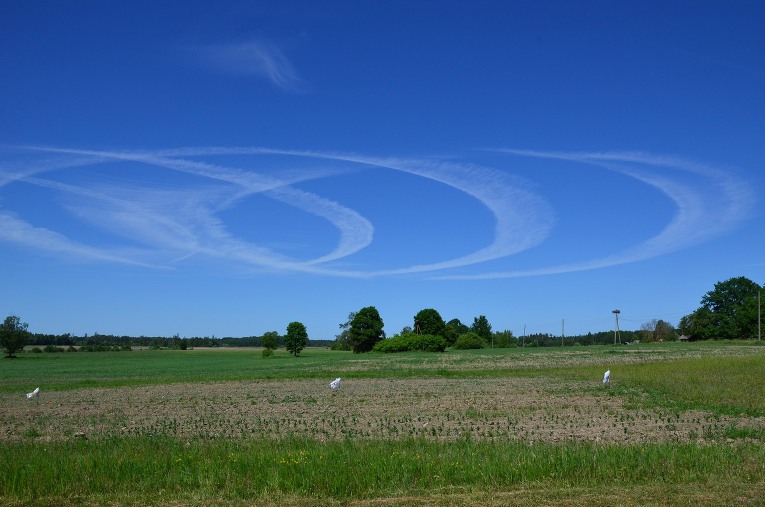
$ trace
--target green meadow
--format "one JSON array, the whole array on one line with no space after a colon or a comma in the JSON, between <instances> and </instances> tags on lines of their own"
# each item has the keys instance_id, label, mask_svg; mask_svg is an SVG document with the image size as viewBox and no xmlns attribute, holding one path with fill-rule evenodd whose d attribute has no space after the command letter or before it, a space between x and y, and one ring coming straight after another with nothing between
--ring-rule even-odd
<instances>
[{"instance_id":1,"label":"green meadow","mask_svg":"<svg viewBox=\"0 0 765 507\"><path fill-rule=\"evenodd\" d=\"M0 505L49 506L150 505L291 506L530 505L765 505L765 348L756 342L710 342L706 343L457 351L443 353L365 354L308 349L296 358L281 350L272 358L263 358L257 349L138 350L121 352L20 354L18 359L0 361ZM339 375L344 381L337 393L329 389L328 382ZM606 368L613 372L610 386L600 383ZM28 400L23 394L39 386L40 397Z\"/></svg>"}]
</instances>

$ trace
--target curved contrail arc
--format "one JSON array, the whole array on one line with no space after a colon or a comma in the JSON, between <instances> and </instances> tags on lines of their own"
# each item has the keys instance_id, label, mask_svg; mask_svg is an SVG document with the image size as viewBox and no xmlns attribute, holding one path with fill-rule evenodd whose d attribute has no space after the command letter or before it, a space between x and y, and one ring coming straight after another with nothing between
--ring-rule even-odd
<instances>
[{"instance_id":1,"label":"curved contrail arc","mask_svg":"<svg viewBox=\"0 0 765 507\"><path fill-rule=\"evenodd\" d=\"M745 183L720 169L670 156L659 156L638 152L546 152L526 150L494 150L517 157L546 158L596 166L613 171L661 191L677 209L671 221L654 237L612 255L577 263L555 265L526 270L488 272L474 275L444 274L448 270L505 258L539 245L550 236L554 222L553 208L540 196L529 190L529 182L502 171L470 163L430 158L384 158L350 154L251 147L198 147L144 151L134 150L118 151L40 147L20 148L61 157L12 168L0 167L0 188L15 182L24 182L78 197L66 208L77 217L146 245L143 249L108 250L75 242L62 234L30 224L8 211L0 210L0 238L30 247L95 260L166 268L166 261L145 261L158 253L173 252L173 262L196 255L227 260L260 268L347 277L377 277L442 271L438 278L459 279L485 279L543 275L587 270L640 261L673 252L720 236L750 217L755 197ZM397 171L446 185L470 196L491 212L494 218L494 234L491 243L463 256L431 263L374 270L339 269L336 263L368 247L373 243L374 228L371 222L354 210L310 192L295 188L299 183L341 173L352 169L325 168L288 172L276 177L249 170L198 161L192 157L220 155L271 155L336 162L360 169ZM262 195L327 220L340 232L334 249L310 260L296 260L234 236L218 214L255 195ZM110 161L133 162L199 177L199 183L214 181L216 187L149 189L129 189L107 186L97 189L62 183L40 177L44 173L103 163ZM94 202L96 207L80 204L81 199Z\"/></svg>"},{"instance_id":2,"label":"curved contrail arc","mask_svg":"<svg viewBox=\"0 0 765 507\"><path fill-rule=\"evenodd\" d=\"M614 255L578 263L565 264L528 270L491 272L474 275L440 276L445 279L496 279L548 275L589 270L642 261L689 247L722 235L741 223L751 215L755 200L753 191L743 182L712 166L690 162L676 157L656 156L639 152L570 153L521 150L496 150L513 155L564 160L595 165L621 173L656 188L664 194L675 204L677 211L670 223L656 236ZM641 166L682 171L696 175L695 185L665 176L647 172Z\"/></svg>"}]
</instances>

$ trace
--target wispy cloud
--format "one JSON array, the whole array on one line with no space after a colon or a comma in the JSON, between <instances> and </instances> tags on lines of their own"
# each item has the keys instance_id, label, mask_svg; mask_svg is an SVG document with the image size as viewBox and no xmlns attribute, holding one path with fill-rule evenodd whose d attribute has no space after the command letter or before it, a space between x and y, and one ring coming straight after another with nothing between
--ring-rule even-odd
<instances>
[{"instance_id":1,"label":"wispy cloud","mask_svg":"<svg viewBox=\"0 0 765 507\"><path fill-rule=\"evenodd\" d=\"M653 258L719 237L751 217L755 197L746 183L724 170L678 158L634 152L571 153L501 150L509 156L553 159L598 166L659 190L675 205L676 212L670 222L655 236L622 251L588 261L540 267L522 271L485 272L475 275L446 274L459 268L505 258L543 243L550 235L555 222L554 211L544 198L531 190L531 183L506 172L470 163L431 158L384 158L339 153L281 150L253 147L199 147L149 151L107 151L38 147L25 149L52 157L37 164L27 162L17 167L5 163L0 169L0 188L19 181L54 191L70 215L125 240L127 246L119 249L83 244L55 231L30 224L10 210L0 209L0 239L38 250L84 259L170 268L177 260L192 257L217 260L258 269L290 271L360 278L431 272L440 278L485 279L545 275L601 268ZM300 183L351 170L398 171L433 181L464 192L491 212L494 219L494 235L489 244L463 256L429 263L372 270L338 268L338 262L372 245L375 227L365 216L337 202L296 187ZM330 222L340 234L333 250L310 259L295 259L261 245L246 241L231 232L220 213L255 195L265 196ZM194 184L121 183L95 182L66 183L66 178L44 178L47 173L107 162L135 163L194 176ZM198 160L202 156L293 156L322 163L319 167L279 172L279 176Z\"/></svg>"},{"instance_id":2,"label":"wispy cloud","mask_svg":"<svg viewBox=\"0 0 765 507\"><path fill-rule=\"evenodd\" d=\"M495 236L490 245L465 256L435 263L368 272L365 276L381 276L433 271L461 267L506 257L537 245L547 237L554 222L552 208L539 196L528 190L529 184L519 178L513 178L504 173L478 165L439 161L428 159L387 159L335 154L320 154L305 152L307 156L329 157L412 174L448 185L473 197L492 212L495 218Z\"/></svg>"},{"instance_id":3,"label":"wispy cloud","mask_svg":"<svg viewBox=\"0 0 765 507\"><path fill-rule=\"evenodd\" d=\"M523 271L489 272L477 275L462 276L458 275L443 277L463 279L495 279L556 274L589 270L636 262L660 256L707 241L726 234L751 217L756 197L746 182L725 171L708 165L685 160L675 156L660 156L637 152L547 152L506 149L497 151L518 156L555 159L595 165L624 174L659 190L673 202L676 208L675 216L659 234L637 245L612 255L583 262L544 267ZM678 176L678 172L687 173L691 178Z\"/></svg>"},{"instance_id":4,"label":"wispy cloud","mask_svg":"<svg viewBox=\"0 0 765 507\"><path fill-rule=\"evenodd\" d=\"M192 48L192 52L201 63L211 69L231 75L256 77L266 79L278 87L287 91L298 92L303 90L304 84L293 65L280 48L275 44L259 40L252 40L244 42L206 45Z\"/></svg>"},{"instance_id":5,"label":"wispy cloud","mask_svg":"<svg viewBox=\"0 0 765 507\"><path fill-rule=\"evenodd\" d=\"M119 230L124 235L132 232L134 239L156 238L156 247L168 247L167 231L182 231L175 243L182 244L193 244L195 252L274 269L316 272L315 265L348 256L371 244L374 229L371 223L358 213L339 204L311 193L292 188L295 183L337 173L338 170L292 171L283 179L243 170L199 161L179 158L180 154L223 154L225 150L174 150L175 157L140 151L103 151L37 147L37 151L50 152L97 159L135 162L193 175L206 179L230 184L227 190L223 188L184 190L134 189L129 197L124 188L101 189L97 192L66 187L67 192L90 196L90 208L86 210L82 202L72 209L80 218ZM261 194L326 219L338 229L340 238L334 250L318 258L302 261L290 259L261 246L241 241L230 234L216 214L253 194ZM27 177L25 181L48 186L56 185ZM193 242L188 238L188 234L194 234Z\"/></svg>"},{"instance_id":6,"label":"wispy cloud","mask_svg":"<svg viewBox=\"0 0 765 507\"><path fill-rule=\"evenodd\" d=\"M89 246L72 240L64 235L45 228L36 227L10 213L0 211L0 230L4 240L13 242L23 246L31 248L36 251L44 251L62 254L73 260L91 260L155 268L163 267L137 260L134 252L113 252L102 248Z\"/></svg>"}]
</instances>

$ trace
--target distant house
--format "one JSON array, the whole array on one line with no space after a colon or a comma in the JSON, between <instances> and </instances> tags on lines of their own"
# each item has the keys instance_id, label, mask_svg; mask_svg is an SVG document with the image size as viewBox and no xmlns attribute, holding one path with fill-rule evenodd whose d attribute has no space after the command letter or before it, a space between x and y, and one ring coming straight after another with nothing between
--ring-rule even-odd
<instances>
[{"instance_id":1,"label":"distant house","mask_svg":"<svg viewBox=\"0 0 765 507\"><path fill-rule=\"evenodd\" d=\"M683 342L687 342L689 341L689 337L685 335L681 335L678 337L678 341Z\"/></svg>"}]
</instances>

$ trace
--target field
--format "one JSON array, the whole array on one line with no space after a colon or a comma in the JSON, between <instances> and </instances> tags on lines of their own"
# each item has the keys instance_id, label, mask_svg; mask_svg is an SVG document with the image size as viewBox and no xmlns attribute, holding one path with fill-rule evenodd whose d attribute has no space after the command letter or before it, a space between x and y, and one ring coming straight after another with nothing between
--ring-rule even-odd
<instances>
[{"instance_id":1,"label":"field","mask_svg":"<svg viewBox=\"0 0 765 507\"><path fill-rule=\"evenodd\" d=\"M256 349L23 354L16 360L0 360L0 505L201 505L239 506L290 505L408 506L443 505L765 505L765 345L744 342L454 351L438 354L355 354L309 349L295 359L282 350L267 360ZM344 380L340 389L332 392L327 383L339 375ZM606 368L613 372L610 386L600 383ZM28 400L23 394L39 386L40 397Z\"/></svg>"}]
</instances>

